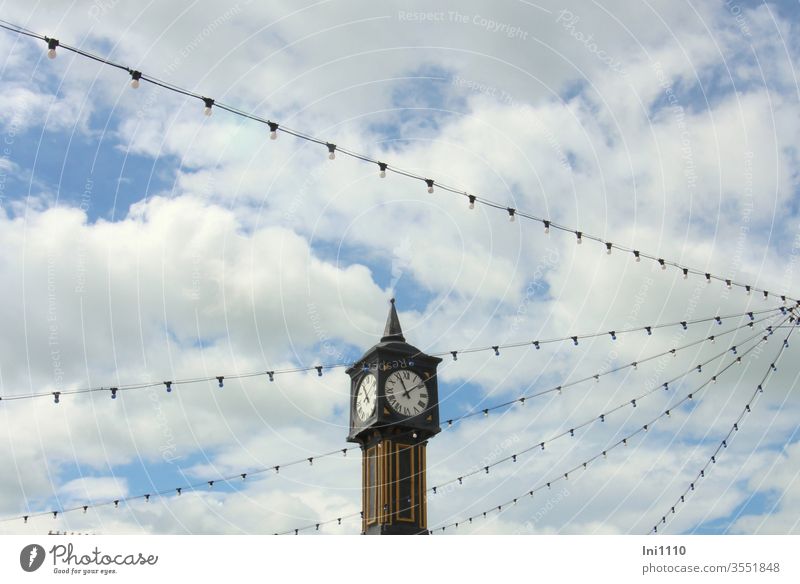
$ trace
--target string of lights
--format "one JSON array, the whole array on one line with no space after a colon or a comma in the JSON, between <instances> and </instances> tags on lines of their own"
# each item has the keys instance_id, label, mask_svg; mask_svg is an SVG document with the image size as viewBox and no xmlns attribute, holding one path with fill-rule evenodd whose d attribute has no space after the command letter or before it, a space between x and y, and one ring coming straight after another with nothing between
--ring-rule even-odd
<instances>
[{"instance_id":1,"label":"string of lights","mask_svg":"<svg viewBox=\"0 0 800 584\"><path fill-rule=\"evenodd\" d=\"M115 385L89 387L0 396L0 401L12 401L51 397L55 404L60 404L63 396L107 392L113 400L122 392L163 386L168 394L175 388L182 385L216 382L221 390L224 386L224 381L261 377L273 382L276 376L288 374L307 373L316 371L318 377L322 377L324 371L357 366L354 361L311 366L238 373L232 373L159 381L152 380ZM582 340L607 336L612 341L616 341L619 335L643 332L650 336L655 330L680 326L687 331L689 326L714 321L720 325L727 319L749 317L751 323L755 322L756 315L778 313L785 314L794 309L781 306L774 308L688 320L601 332L579 334L538 340L512 342L484 347L478 347L430 353L434 356L441 357L451 356L453 360L458 360L458 355L492 351L497 356L501 356L501 350L528 347L539 349L544 345L570 341L575 347ZM707 337L711 342L727 333Z\"/></svg>"},{"instance_id":2,"label":"string of lights","mask_svg":"<svg viewBox=\"0 0 800 584\"><path fill-rule=\"evenodd\" d=\"M299 139L325 147L330 160L336 160L336 152L377 167L381 178L385 178L388 172L423 183L431 195L435 188L465 198L471 210L478 204L504 212L512 223L518 216L541 224L547 234L551 229L575 235L578 245L585 239L599 243L609 255L613 249L633 255L635 261L640 262L643 258L658 264L663 271L672 266L681 271L685 280L690 275L703 277L709 283L713 280L724 283L728 289L735 287L743 289L749 295L756 291L766 299L771 295L768 290L689 266L682 263L626 246L560 223L458 188L429 177L407 170L301 131L292 129L279 123L172 84L90 52L62 43L58 40L5 21L0 21L0 28L46 42L48 47L48 58L56 59L58 47L108 66L127 72L130 77L130 86L135 89L139 87L141 82L146 82L170 91L201 101L204 107L203 112L206 116L211 116L214 108L221 109L239 117L268 126L270 138L276 140L279 132L285 133ZM800 302L784 294L779 296L784 301Z\"/></svg>"},{"instance_id":3,"label":"string of lights","mask_svg":"<svg viewBox=\"0 0 800 584\"><path fill-rule=\"evenodd\" d=\"M119 508L120 504L141 500L148 502L155 497L165 498L169 495L180 496L186 492L212 488L217 485L241 481L269 472L279 474L282 469L301 464L306 464L312 466L315 460L335 456L346 457L348 452L359 447L347 447L286 462L210 479L184 484L180 486L155 491L138 495L126 496L59 509L2 518L0 522L6 522L22 520L25 524L30 519L45 516L51 516L55 519L64 514L77 511L87 513L89 509L95 509L113 505L115 508Z\"/></svg>"},{"instance_id":4,"label":"string of lights","mask_svg":"<svg viewBox=\"0 0 800 584\"><path fill-rule=\"evenodd\" d=\"M283 469L303 464L313 466L314 461L335 456L346 457L349 451L360 450L360 446L352 446L321 453L315 454L285 462L257 468L242 472L161 490L150 493L127 497L121 497L94 503L88 503L74 507L3 518L0 522L16 521L21 519L26 523L31 518L51 515L55 518L66 513L77 511L86 512L91 509L113 505L118 508L120 504L138 500L149 501L152 496L180 495L184 492L206 487L211 488L216 484L228 483L271 472L277 474ZM476 410L451 419L446 422L447 429L452 428L455 423L482 414L485 418L489 411L508 406L514 403L523 403L528 399L561 389L555 388L546 391L524 397L508 402ZM570 432L565 432L544 442L550 442L596 421L600 420L604 421L607 415L629 404L635 406L637 400L641 400L643 396L639 396L632 402L627 402L576 427ZM683 374L650 390L647 395L663 387L667 390L670 383L696 370L696 365ZM768 326L740 342L739 348L765 332L771 333L774 327ZM749 327L770 319L765 317L724 332L716 337L723 336L739 329ZM645 358L642 362L672 353L696 345L698 340L688 345ZM469 473L428 490L435 493L438 488L456 481L461 483L465 477L477 473ZM730 350L726 350L699 365L701 367L727 354ZM347 519L353 516L343 516L318 524L323 525L332 522ZM490 465L490 467L513 458L516 462L516 455ZM737 362L741 362L741 357L746 355L747 351L738 356ZM574 385L581 381L577 381L558 388ZM592 376L581 380L587 381L598 376ZM528 452L532 447L518 453ZM608 371L597 375L608 375ZM794 321L793 316L788 317ZM701 342L709 340L704 338Z\"/></svg>"},{"instance_id":5,"label":"string of lights","mask_svg":"<svg viewBox=\"0 0 800 584\"><path fill-rule=\"evenodd\" d=\"M593 380L597 382L603 377L629 368L636 369L641 365L667 355L676 357L679 352L702 343L715 343L716 340L739 330L751 327L771 318L766 317L761 319L751 321L737 327L686 344L682 346L666 350L624 365L612 368L575 380L529 394L491 406L463 414L457 417L445 420L448 426L455 422L480 415L487 416L489 412L517 404L524 405L527 400L556 392L560 394L565 389ZM774 326L767 326L765 331L770 332L774 330ZM793 321L795 316L789 316Z\"/></svg>"},{"instance_id":6,"label":"string of lights","mask_svg":"<svg viewBox=\"0 0 800 584\"><path fill-rule=\"evenodd\" d=\"M665 418L670 417L673 411L678 411L680 406L692 400L702 391L712 383L712 379L708 379L704 383L691 393L686 395L680 400L625 437L609 445L601 452L587 459L563 473L559 474L529 490L511 499L487 509L474 515L432 528L431 532L438 531L445 532L447 528L452 527L458 528L460 524L471 523L476 519L485 518L491 513L502 513L503 509L515 505L526 497L532 497L539 491L546 489L551 489L553 485L559 481L568 481L570 475L580 470L586 470L590 464L598 460L606 459L609 452L622 446L627 446L630 440L636 436L646 434L657 423ZM725 367L720 373L736 364L738 360L734 360ZM782 351L788 344L788 335L782 346ZM775 370L776 363L774 361L770 366L770 370ZM749 413L750 401L745 408L745 413ZM757 389L755 393L760 393L763 389ZM736 424L733 431L739 430ZM774 333L769 332L766 339ZM763 337L759 343L766 341ZM705 473L701 471L701 475Z\"/></svg>"},{"instance_id":7,"label":"string of lights","mask_svg":"<svg viewBox=\"0 0 800 584\"><path fill-rule=\"evenodd\" d=\"M539 490L552 488L552 484L560 480L568 480L570 474L581 469L587 469L590 463L600 458L607 458L608 453L619 446L627 446L630 439L641 433L647 433L660 419L672 417L673 412L679 412L682 404L693 401L706 387L712 384L729 369L742 362L742 357L746 356L762 343L766 342L773 333L770 326L749 338L761 337L755 344L744 351L691 392L686 395L655 417L618 441L608 446L602 451L562 474L556 476L537 487L522 494L515 498L470 517L431 530L445 531L447 527L456 526L467 521L471 523L475 519L514 504L527 495L533 496ZM490 468L509 461L516 462L520 455L532 451L544 451L548 443L566 436L574 436L574 430L597 422L604 422L607 415L627 406L636 407L637 400L662 388L669 390L669 384L699 369L695 367L676 377L669 382L655 387L646 394L612 408L607 413L596 416L584 423L544 441L540 441L514 454L428 488L426 492L436 495L442 488L452 484L462 485L464 480L469 476L489 474ZM360 516L360 512L312 523L275 533L277 535L298 534L312 529L317 530L322 526L333 523L337 523Z\"/></svg>"},{"instance_id":8,"label":"string of lights","mask_svg":"<svg viewBox=\"0 0 800 584\"><path fill-rule=\"evenodd\" d=\"M649 534L657 534L659 524L666 525L669 517L676 515L681 506L686 504L686 499L696 488L701 479L706 478L710 468L716 464L721 452L728 447L740 428L743 420L751 411L760 394L764 392L764 388L768 380L777 370L777 365L788 346L788 340L798 325L794 324L787 334L775 357L763 375L754 392L749 399L727 433L694 478L671 506L668 512L662 515L660 522L656 523L651 530Z\"/></svg>"},{"instance_id":9,"label":"string of lights","mask_svg":"<svg viewBox=\"0 0 800 584\"><path fill-rule=\"evenodd\" d=\"M646 398L662 390L669 391L670 387L676 382L695 372L701 372L704 367L732 353L730 350L725 350L662 383L656 384L635 397L624 401L609 409L548 438L533 444L512 454L444 483L432 488L432 492L436 494L437 489L456 482L460 484L464 478L481 473L488 474L490 469L496 466L510 461L516 462L519 457L529 452L537 450L544 451L546 445L565 437L575 437L577 432L587 427L600 423L605 423L613 413L629 407L636 408ZM721 375L734 365L742 362L742 358L746 356L760 344L766 341L770 333L764 329L742 341L731 363L713 375L708 382L716 383ZM760 338L753 346L742 350L748 343L756 338ZM697 393L699 389L692 393Z\"/></svg>"}]
</instances>

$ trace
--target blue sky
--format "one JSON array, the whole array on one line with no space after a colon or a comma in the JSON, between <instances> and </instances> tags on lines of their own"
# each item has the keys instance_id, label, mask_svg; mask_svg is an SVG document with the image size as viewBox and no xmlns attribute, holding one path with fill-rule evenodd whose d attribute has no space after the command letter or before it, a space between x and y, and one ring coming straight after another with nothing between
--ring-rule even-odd
<instances>
[{"instance_id":1,"label":"blue sky","mask_svg":"<svg viewBox=\"0 0 800 584\"><path fill-rule=\"evenodd\" d=\"M390 297L396 297L408 341L431 352L640 326L762 308L760 299L643 265L588 240L579 248L570 234L543 235L541 226L480 207L470 212L465 201L397 175L378 179L377 169L283 135L271 142L264 128L217 111L205 120L201 104L147 84L129 89L126 75L60 51L57 60L44 59L44 44L3 32L0 43L7 94L0 123L11 147L2 164L4 253L0 261L9 301L3 312L2 394L245 372L353 360L380 337ZM780 293L796 294L797 169L796 4L740 3L741 12L706 2L690 13L665 3L633 10L577 2L568 9L580 18L567 28L556 7L462 5L463 12L518 23L536 41L508 38L476 25L409 23L397 16L409 7L356 5L334 10L335 2L292 13L289 6L202 7L107 7L103 11L9 3L4 18L122 62L339 144L605 238ZM348 380L338 371L282 377L273 385L260 378L143 394L126 392L112 404L105 394L69 397L57 409L46 399L5 403L5 462L21 470L3 485L2 516L168 488L345 447ZM639 533L660 517L722 436L769 360L761 355L669 428L654 432L595 479L577 480L574 492L535 529L537 533ZM272 532L358 508L358 468L327 463L150 506L61 518L63 528L116 532ZM797 464L795 374L789 358L750 428L720 462L702 497L670 522L672 533L797 533L790 509L800 492L793 476L761 476L782 456L788 469ZM707 336L714 326L698 325L681 338L670 330L609 345L608 338L554 347L466 355L441 365L442 420ZM520 449L626 399L719 350L716 346L567 392L570 396L463 423L431 443L431 480L444 480L481 460L506 454L509 439ZM613 427L585 433L572 446L503 474L496 484L437 499L430 520L442 523L485 506L596 451L666 403L659 396ZM536 504L474 527L477 533L517 533L529 523ZM67 379L56 380L46 332L54 321ZM578 32L624 64L625 75L609 70ZM628 493L623 512L612 499L620 491ZM29 527L3 523L9 534ZM693 376L674 393L690 391Z\"/></svg>"}]
</instances>

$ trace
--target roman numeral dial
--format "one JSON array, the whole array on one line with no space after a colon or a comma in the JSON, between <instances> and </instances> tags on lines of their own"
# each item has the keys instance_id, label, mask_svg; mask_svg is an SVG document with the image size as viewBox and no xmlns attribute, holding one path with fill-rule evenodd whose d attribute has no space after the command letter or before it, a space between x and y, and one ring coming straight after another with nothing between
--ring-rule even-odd
<instances>
[{"instance_id":1,"label":"roman numeral dial","mask_svg":"<svg viewBox=\"0 0 800 584\"><path fill-rule=\"evenodd\" d=\"M376 405L377 389L377 381L375 375L368 374L362 378L358 388L356 399L356 413L358 417L362 422L367 420L374 413Z\"/></svg>"},{"instance_id":2,"label":"roman numeral dial","mask_svg":"<svg viewBox=\"0 0 800 584\"><path fill-rule=\"evenodd\" d=\"M419 415L427 408L429 401L428 391L425 383L419 375L409 370L399 370L392 373L387 377L384 387L386 398L389 404L397 413L408 417Z\"/></svg>"}]
</instances>

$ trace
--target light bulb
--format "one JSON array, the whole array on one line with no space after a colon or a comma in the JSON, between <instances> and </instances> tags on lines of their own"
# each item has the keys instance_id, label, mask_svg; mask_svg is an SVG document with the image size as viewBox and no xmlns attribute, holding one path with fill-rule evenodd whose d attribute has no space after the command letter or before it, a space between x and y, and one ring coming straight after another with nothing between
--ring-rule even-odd
<instances>
[{"instance_id":1,"label":"light bulb","mask_svg":"<svg viewBox=\"0 0 800 584\"><path fill-rule=\"evenodd\" d=\"M130 86L134 89L135 89L139 88L140 84L139 80L134 78L134 79L131 80Z\"/></svg>"},{"instance_id":2,"label":"light bulb","mask_svg":"<svg viewBox=\"0 0 800 584\"><path fill-rule=\"evenodd\" d=\"M688 279L688 270L689 269L685 268L683 270L683 279Z\"/></svg>"},{"instance_id":3,"label":"light bulb","mask_svg":"<svg viewBox=\"0 0 800 584\"><path fill-rule=\"evenodd\" d=\"M582 242L582 233L580 232L576 232L577 242L577 244L581 244Z\"/></svg>"},{"instance_id":4,"label":"light bulb","mask_svg":"<svg viewBox=\"0 0 800 584\"><path fill-rule=\"evenodd\" d=\"M507 210L509 214L509 220L510 222L514 222L515 220L515 210L511 208L508 208Z\"/></svg>"},{"instance_id":5,"label":"light bulb","mask_svg":"<svg viewBox=\"0 0 800 584\"><path fill-rule=\"evenodd\" d=\"M609 242L607 242L606 245L607 251L607 255L611 255L612 251L612 244Z\"/></svg>"},{"instance_id":6,"label":"light bulb","mask_svg":"<svg viewBox=\"0 0 800 584\"><path fill-rule=\"evenodd\" d=\"M212 108L214 104L214 100L210 98L202 98L205 106L204 111L204 115L207 116L211 116L212 114Z\"/></svg>"},{"instance_id":7,"label":"light bulb","mask_svg":"<svg viewBox=\"0 0 800 584\"><path fill-rule=\"evenodd\" d=\"M328 142L327 147L329 151L329 155L328 156L329 160L333 160L335 159L335 155L336 145L334 144L329 143Z\"/></svg>"},{"instance_id":8,"label":"light bulb","mask_svg":"<svg viewBox=\"0 0 800 584\"><path fill-rule=\"evenodd\" d=\"M550 230L550 222L546 220L544 222L543 220L544 228L544 232L545 234L549 234Z\"/></svg>"},{"instance_id":9,"label":"light bulb","mask_svg":"<svg viewBox=\"0 0 800 584\"><path fill-rule=\"evenodd\" d=\"M635 250L634 251L635 261L638 262L640 262L641 261L640 252Z\"/></svg>"},{"instance_id":10,"label":"light bulb","mask_svg":"<svg viewBox=\"0 0 800 584\"><path fill-rule=\"evenodd\" d=\"M140 87L141 72L134 70L130 72L131 76L131 80L130 85L133 89L136 89Z\"/></svg>"},{"instance_id":11,"label":"light bulb","mask_svg":"<svg viewBox=\"0 0 800 584\"><path fill-rule=\"evenodd\" d=\"M665 261L666 260L660 259L658 261L660 265L662 270L666 270L666 266Z\"/></svg>"},{"instance_id":12,"label":"light bulb","mask_svg":"<svg viewBox=\"0 0 800 584\"><path fill-rule=\"evenodd\" d=\"M56 39L47 39L48 45L48 51L47 55L49 59L55 59L57 55L56 49L59 45L59 41Z\"/></svg>"},{"instance_id":13,"label":"light bulb","mask_svg":"<svg viewBox=\"0 0 800 584\"><path fill-rule=\"evenodd\" d=\"M475 208L475 203L476 197L472 195L469 195L469 209L471 210Z\"/></svg>"},{"instance_id":14,"label":"light bulb","mask_svg":"<svg viewBox=\"0 0 800 584\"><path fill-rule=\"evenodd\" d=\"M427 192L432 194L434 191L434 181L431 179L425 179L428 189L427 187Z\"/></svg>"},{"instance_id":15,"label":"light bulb","mask_svg":"<svg viewBox=\"0 0 800 584\"><path fill-rule=\"evenodd\" d=\"M222 376L218 376L217 378L218 382L218 386L219 388L223 388L224 386L224 382L223 384L224 377Z\"/></svg>"},{"instance_id":16,"label":"light bulb","mask_svg":"<svg viewBox=\"0 0 800 584\"><path fill-rule=\"evenodd\" d=\"M270 139L272 140L276 140L278 136L277 131L279 126L277 123L271 122L267 122L270 129Z\"/></svg>"},{"instance_id":17,"label":"light bulb","mask_svg":"<svg viewBox=\"0 0 800 584\"><path fill-rule=\"evenodd\" d=\"M388 165L386 163L382 163L378 162L379 168L379 177L381 178L385 178L386 176L386 170Z\"/></svg>"}]
</instances>

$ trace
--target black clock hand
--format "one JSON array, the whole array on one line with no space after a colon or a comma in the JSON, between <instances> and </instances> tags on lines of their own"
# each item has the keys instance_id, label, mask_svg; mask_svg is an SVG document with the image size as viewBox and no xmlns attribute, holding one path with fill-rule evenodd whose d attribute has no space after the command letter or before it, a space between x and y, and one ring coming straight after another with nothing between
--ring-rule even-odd
<instances>
[{"instance_id":1,"label":"black clock hand","mask_svg":"<svg viewBox=\"0 0 800 584\"><path fill-rule=\"evenodd\" d=\"M406 387L402 379L402 377L398 376L398 378L403 388L403 392L406 398L410 400L410 396L409 391Z\"/></svg>"}]
</instances>

